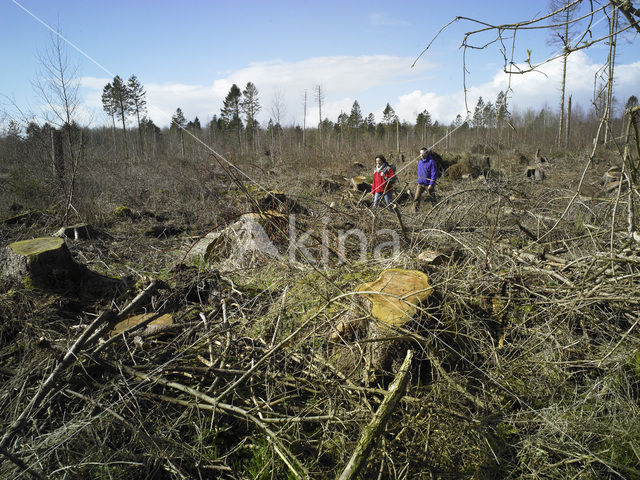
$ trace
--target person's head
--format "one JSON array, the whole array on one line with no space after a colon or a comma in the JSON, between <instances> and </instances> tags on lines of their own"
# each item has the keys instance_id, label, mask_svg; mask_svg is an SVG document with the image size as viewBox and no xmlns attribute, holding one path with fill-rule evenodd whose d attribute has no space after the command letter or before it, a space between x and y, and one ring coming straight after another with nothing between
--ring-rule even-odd
<instances>
[{"instance_id":1,"label":"person's head","mask_svg":"<svg viewBox=\"0 0 640 480\"><path fill-rule=\"evenodd\" d=\"M375 157L376 166L379 167L386 163L386 159L385 159L384 155L379 155Z\"/></svg>"},{"instance_id":2,"label":"person's head","mask_svg":"<svg viewBox=\"0 0 640 480\"><path fill-rule=\"evenodd\" d=\"M428 156L430 152L426 147L422 147L420 150L420 154L421 158L426 159Z\"/></svg>"}]
</instances>

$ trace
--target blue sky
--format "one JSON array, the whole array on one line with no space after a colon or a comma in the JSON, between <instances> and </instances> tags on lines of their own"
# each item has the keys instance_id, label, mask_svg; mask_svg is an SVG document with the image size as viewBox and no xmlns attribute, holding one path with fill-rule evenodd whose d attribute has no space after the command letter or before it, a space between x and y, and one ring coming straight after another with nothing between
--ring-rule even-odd
<instances>
[{"instance_id":1,"label":"blue sky","mask_svg":"<svg viewBox=\"0 0 640 480\"><path fill-rule=\"evenodd\" d=\"M262 109L258 119L265 124L279 106L282 123L302 125L304 91L308 94L307 124L317 124L318 115L314 91L319 84L324 95L323 116L335 121L341 111L349 112L355 99L359 102L363 114L373 113L378 121L388 101L403 120L414 121L417 114L426 108L439 122L451 122L458 113L465 117L461 44L465 34L482 26L464 19L454 23L443 32L412 69L411 64L440 29L458 15L496 24L524 21L547 13L547 2L515 1L376 1L330 1L314 2L290 1L152 1L0 0L0 57L5 68L0 86L6 116L16 116L12 102L24 112L42 112L42 105L30 84L39 78L38 54L51 45L51 32L34 17L60 32L93 61L69 47L68 57L79 65L82 122L94 126L108 123L100 102L101 88L117 74L126 79L134 73L146 88L150 116L157 124L165 126L178 106L190 121L197 115L203 124L220 111L222 100L234 82L242 89L249 80L258 87ZM479 95L492 102L499 91L507 88L508 80L502 72L502 56L496 43L484 49L466 52L468 106L472 109ZM546 105L555 110L559 102L560 66L558 61L545 64L538 73L511 77L511 105L514 110L539 109ZM570 55L568 91L584 110L588 109L596 73L606 59L608 47L604 44ZM640 50L636 33L626 33L617 46L616 95L623 104L631 93L640 96ZM549 58L558 47L548 45L548 32L518 32L514 62L523 62L531 49L534 63ZM606 21L602 13L594 19L594 38L606 30ZM473 43L480 45L490 40L489 36L477 35Z\"/></svg>"}]
</instances>

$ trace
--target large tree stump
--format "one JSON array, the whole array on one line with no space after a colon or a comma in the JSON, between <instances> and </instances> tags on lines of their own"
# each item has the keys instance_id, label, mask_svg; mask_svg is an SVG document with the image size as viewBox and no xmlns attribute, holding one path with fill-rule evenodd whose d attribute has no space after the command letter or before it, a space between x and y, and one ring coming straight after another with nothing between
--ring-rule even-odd
<instances>
[{"instance_id":1,"label":"large tree stump","mask_svg":"<svg viewBox=\"0 0 640 480\"><path fill-rule=\"evenodd\" d=\"M382 323L391 326L403 326L413 318L421 302L427 299L432 292L428 277L425 273L415 270L389 269L382 272L376 280L372 282L365 283L356 288L356 292L362 293L371 303L371 315Z\"/></svg>"},{"instance_id":2,"label":"large tree stump","mask_svg":"<svg viewBox=\"0 0 640 480\"><path fill-rule=\"evenodd\" d=\"M362 284L356 290L368 299L371 306L370 313L373 320L369 321L367 337L372 341L367 344L372 368L379 371L393 371L395 364L402 360L406 346L405 342L399 338L398 329L410 327L422 303L426 301L433 291L426 274L418 270L389 269L382 272L375 281Z\"/></svg>"},{"instance_id":3,"label":"large tree stump","mask_svg":"<svg viewBox=\"0 0 640 480\"><path fill-rule=\"evenodd\" d=\"M84 272L84 267L74 261L65 243L64 239L56 237L42 237L11 243L0 252L0 259L2 263L1 278L22 281L28 281L37 287L59 287L64 286L69 282L79 282Z\"/></svg>"}]
</instances>

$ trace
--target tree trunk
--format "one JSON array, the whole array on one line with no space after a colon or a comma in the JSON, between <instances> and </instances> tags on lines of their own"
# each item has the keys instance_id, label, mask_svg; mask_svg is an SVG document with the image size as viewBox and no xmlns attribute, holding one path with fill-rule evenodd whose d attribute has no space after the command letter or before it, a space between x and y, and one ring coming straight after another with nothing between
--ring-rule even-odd
<instances>
[{"instance_id":1,"label":"tree trunk","mask_svg":"<svg viewBox=\"0 0 640 480\"><path fill-rule=\"evenodd\" d=\"M563 66L562 76L561 93L560 112L559 127L556 144L560 145L563 139L564 123L564 109L566 86L566 81L567 61L569 53L568 51L569 19L569 9L567 9L565 13L565 29L563 41L564 45Z\"/></svg>"},{"instance_id":2,"label":"tree trunk","mask_svg":"<svg viewBox=\"0 0 640 480\"><path fill-rule=\"evenodd\" d=\"M144 144L141 126L139 111L139 110L136 106L136 113L138 128L139 137L141 152L142 155L144 155Z\"/></svg>"},{"instance_id":3,"label":"tree trunk","mask_svg":"<svg viewBox=\"0 0 640 480\"><path fill-rule=\"evenodd\" d=\"M318 135L318 139L321 152L324 152L323 136L322 127L322 116L321 112L322 104L322 93L321 86L318 84L317 90L319 114Z\"/></svg>"},{"instance_id":4,"label":"tree trunk","mask_svg":"<svg viewBox=\"0 0 640 480\"><path fill-rule=\"evenodd\" d=\"M51 130L51 143L52 151L51 155L52 159L52 165L54 177L58 180L58 182L62 183L64 176L64 155L62 135L60 131L53 128Z\"/></svg>"},{"instance_id":5,"label":"tree trunk","mask_svg":"<svg viewBox=\"0 0 640 480\"><path fill-rule=\"evenodd\" d=\"M111 115L112 121L112 138L113 142L114 150L117 149L116 134L116 128L115 119L115 115Z\"/></svg>"},{"instance_id":6,"label":"tree trunk","mask_svg":"<svg viewBox=\"0 0 640 480\"><path fill-rule=\"evenodd\" d=\"M605 117L607 125L604 132L604 143L606 144L609 140L609 136L611 116L613 96L613 88L614 72L616 48L616 42L617 34L616 36L618 14L618 10L614 5L610 25L609 53L608 64L608 70L607 93L605 111Z\"/></svg>"},{"instance_id":7,"label":"tree trunk","mask_svg":"<svg viewBox=\"0 0 640 480\"><path fill-rule=\"evenodd\" d=\"M565 130L564 147L566 151L568 149L571 127L571 118L572 100L572 96L569 96L568 101L567 109L566 126Z\"/></svg>"},{"instance_id":8,"label":"tree trunk","mask_svg":"<svg viewBox=\"0 0 640 480\"><path fill-rule=\"evenodd\" d=\"M305 89L304 100L304 108L303 121L302 140L302 144L303 148L306 144L305 142L306 126L307 104L307 92Z\"/></svg>"}]
</instances>

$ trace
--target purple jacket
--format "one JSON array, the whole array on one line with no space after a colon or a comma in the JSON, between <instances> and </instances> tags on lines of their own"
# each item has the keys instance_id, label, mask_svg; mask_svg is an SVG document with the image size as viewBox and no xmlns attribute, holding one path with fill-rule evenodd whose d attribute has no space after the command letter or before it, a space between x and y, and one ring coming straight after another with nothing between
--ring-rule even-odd
<instances>
[{"instance_id":1,"label":"purple jacket","mask_svg":"<svg viewBox=\"0 0 640 480\"><path fill-rule=\"evenodd\" d=\"M427 155L427 159L422 159L418 162L417 167L418 184L424 185L426 186L431 185L435 185L436 180L438 177L438 173L436 161L432 157L431 155Z\"/></svg>"}]
</instances>

